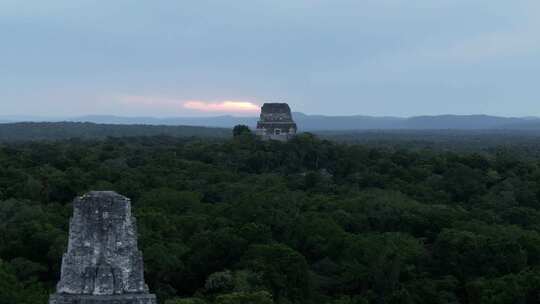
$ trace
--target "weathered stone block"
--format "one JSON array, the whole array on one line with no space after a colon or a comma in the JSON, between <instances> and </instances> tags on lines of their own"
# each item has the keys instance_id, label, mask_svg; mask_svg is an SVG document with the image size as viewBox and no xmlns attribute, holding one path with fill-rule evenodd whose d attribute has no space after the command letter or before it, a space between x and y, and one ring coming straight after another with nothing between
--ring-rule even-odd
<instances>
[{"instance_id":1,"label":"weathered stone block","mask_svg":"<svg viewBox=\"0 0 540 304\"><path fill-rule=\"evenodd\" d=\"M68 248L62 259L61 278L57 285L57 293L50 297L49 304L156 304L156 297L148 293L148 288L144 281L142 253L138 250L137 239L136 222L131 213L131 207L129 199L114 192L106 191L94 191L73 200L73 216L70 221L70 230Z\"/></svg>"},{"instance_id":2,"label":"weathered stone block","mask_svg":"<svg viewBox=\"0 0 540 304\"><path fill-rule=\"evenodd\" d=\"M115 295L111 296L103 295L99 296L89 295L81 295L59 294L50 295L49 304L156 304L156 299L155 295L149 294L135 294Z\"/></svg>"}]
</instances>

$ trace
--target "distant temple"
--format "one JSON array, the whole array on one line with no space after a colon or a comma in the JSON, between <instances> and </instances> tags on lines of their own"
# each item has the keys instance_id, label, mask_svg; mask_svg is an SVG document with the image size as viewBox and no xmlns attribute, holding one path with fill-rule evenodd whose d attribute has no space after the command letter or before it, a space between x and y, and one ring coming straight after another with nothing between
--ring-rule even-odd
<instances>
[{"instance_id":1,"label":"distant temple","mask_svg":"<svg viewBox=\"0 0 540 304\"><path fill-rule=\"evenodd\" d=\"M293 120L290 107L287 103L265 103L261 109L260 119L257 124L256 133L264 139L269 139L285 141L293 137L297 131L297 125Z\"/></svg>"}]
</instances>

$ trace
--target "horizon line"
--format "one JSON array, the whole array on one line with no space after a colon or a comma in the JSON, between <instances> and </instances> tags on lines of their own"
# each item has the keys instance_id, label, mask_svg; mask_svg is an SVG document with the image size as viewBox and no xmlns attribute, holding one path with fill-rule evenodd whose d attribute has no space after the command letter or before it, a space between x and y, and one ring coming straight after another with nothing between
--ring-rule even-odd
<instances>
[{"instance_id":1,"label":"horizon line","mask_svg":"<svg viewBox=\"0 0 540 304\"><path fill-rule=\"evenodd\" d=\"M148 115L129 115L107 114L91 114L69 115L61 115L57 116L49 115L18 115L16 114L0 115L0 119L13 119L17 120L22 119L36 119L45 120L47 119L62 120L68 121L72 119L83 119L87 117L106 117L113 118L136 119L140 119L144 118L149 119L163 120L172 119L186 119L209 118L228 117L249 119L250 118L258 118L259 115L217 114L213 115L204 115L192 116L188 115L184 116L180 115L174 116ZM355 117L378 118L411 119L411 118L428 117L442 117L446 116L461 117L487 117L515 119L540 119L540 116L531 115L523 116L509 116L494 114L475 113L471 114L454 114L450 113L442 114L419 114L410 116L388 115L353 114L348 115L344 114L338 114L334 115L328 114L309 114L298 111L292 111L293 115L298 114L308 116L314 116L336 118L348 118Z\"/></svg>"}]
</instances>

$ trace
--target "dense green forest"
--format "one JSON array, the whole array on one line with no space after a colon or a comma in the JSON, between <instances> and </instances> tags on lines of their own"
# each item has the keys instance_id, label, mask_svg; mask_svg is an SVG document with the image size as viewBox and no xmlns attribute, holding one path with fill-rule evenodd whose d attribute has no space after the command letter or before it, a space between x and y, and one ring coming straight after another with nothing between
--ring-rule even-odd
<instances>
[{"instance_id":1,"label":"dense green forest","mask_svg":"<svg viewBox=\"0 0 540 304\"><path fill-rule=\"evenodd\" d=\"M401 148L409 150L419 150L426 149L442 151L465 152L469 153L476 152L494 152L503 148L511 148L514 153L518 152L522 156L540 157L540 130L511 130L507 129L477 130L457 130L453 129L443 130L402 130L373 130L341 131L320 131L316 133L319 137L339 142L347 143L368 145L373 147L394 148Z\"/></svg>"},{"instance_id":2,"label":"dense green forest","mask_svg":"<svg viewBox=\"0 0 540 304\"><path fill-rule=\"evenodd\" d=\"M8 143L0 144L0 304L44 304L58 279L61 256L67 244L68 221L72 198L89 190L113 190L132 198L145 260L146 279L152 292L157 294L162 304L264 304L311 303L315 304L416 303L538 303L540 296L540 158L520 147L491 148L480 153L403 148L403 141L397 147L331 142L305 133L288 142L259 141L248 133L238 129L234 138L211 141L160 136Z\"/></svg>"},{"instance_id":3,"label":"dense green forest","mask_svg":"<svg viewBox=\"0 0 540 304\"><path fill-rule=\"evenodd\" d=\"M93 139L104 139L108 137L156 136L163 135L174 137L182 137L227 138L231 135L229 129L219 128L213 128L190 126L143 125L105 124L98 124L87 122L22 122L20 123L0 123L0 142L56 140L65 140L74 138Z\"/></svg>"},{"instance_id":4,"label":"dense green forest","mask_svg":"<svg viewBox=\"0 0 540 304\"><path fill-rule=\"evenodd\" d=\"M387 148L401 148L409 150L422 150L427 149L441 151L470 152L492 152L504 147L508 147L524 156L540 157L540 130L536 129L526 130L499 130L495 129L487 130L416 130L412 129L392 130L367 130L317 131L313 133L321 138L343 143L368 145L372 147ZM208 140L221 139L229 139L231 135L230 129L188 126L155 125L103 124L72 122L27 122L25 123L0 123L0 142L49 141L55 141L73 139L101 140L110 137L165 136L184 138L189 137L204 138Z\"/></svg>"}]
</instances>

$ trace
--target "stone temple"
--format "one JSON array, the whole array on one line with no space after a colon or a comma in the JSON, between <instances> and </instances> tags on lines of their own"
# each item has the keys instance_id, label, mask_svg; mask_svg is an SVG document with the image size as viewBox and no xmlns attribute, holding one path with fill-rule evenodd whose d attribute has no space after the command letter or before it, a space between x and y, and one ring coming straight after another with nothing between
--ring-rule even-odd
<instances>
[{"instance_id":1,"label":"stone temple","mask_svg":"<svg viewBox=\"0 0 540 304\"><path fill-rule=\"evenodd\" d=\"M144 281L142 252L138 250L136 222L131 213L131 207L129 199L114 192L108 191L94 191L73 200L73 216L70 221L70 227L68 248L62 259L61 278L57 285L57 292L50 296L49 304L156 304L156 296L148 293L148 288Z\"/></svg>"},{"instance_id":2,"label":"stone temple","mask_svg":"<svg viewBox=\"0 0 540 304\"><path fill-rule=\"evenodd\" d=\"M264 139L269 139L286 141L294 136L297 131L297 126L293 119L289 105L286 103L265 103L261 109L260 119L257 124L256 133Z\"/></svg>"}]
</instances>

